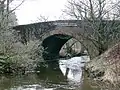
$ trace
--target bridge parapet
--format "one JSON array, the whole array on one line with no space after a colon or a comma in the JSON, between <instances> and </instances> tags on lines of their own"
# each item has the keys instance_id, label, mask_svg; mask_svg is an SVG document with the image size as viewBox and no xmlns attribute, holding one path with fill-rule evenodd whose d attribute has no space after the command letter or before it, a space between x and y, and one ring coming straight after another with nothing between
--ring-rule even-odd
<instances>
[{"instance_id":1,"label":"bridge parapet","mask_svg":"<svg viewBox=\"0 0 120 90\"><path fill-rule=\"evenodd\" d=\"M26 42L32 39L32 40L36 39L40 39L42 35L43 34L47 32L49 32L55 30L61 29L61 30L65 28L66 27L70 29L70 28L74 27L78 27L78 24L81 25L80 23L83 21L75 20L56 20L58 21L54 21L42 22L36 23L24 25L19 25L12 28L15 29L18 33L18 35L21 41Z\"/></svg>"},{"instance_id":2,"label":"bridge parapet","mask_svg":"<svg viewBox=\"0 0 120 90\"><path fill-rule=\"evenodd\" d=\"M73 27L77 27L78 25L78 21L80 23L82 21L78 20L57 20L59 21L55 21L52 23L58 27L69 27L67 26L71 27L69 26Z\"/></svg>"}]
</instances>

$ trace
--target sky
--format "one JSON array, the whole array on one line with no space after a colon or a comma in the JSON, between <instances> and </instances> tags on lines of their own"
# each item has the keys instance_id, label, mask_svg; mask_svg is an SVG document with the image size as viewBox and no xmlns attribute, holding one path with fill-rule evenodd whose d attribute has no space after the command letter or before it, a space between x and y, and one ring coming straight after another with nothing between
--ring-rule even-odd
<instances>
[{"instance_id":1,"label":"sky","mask_svg":"<svg viewBox=\"0 0 120 90\"><path fill-rule=\"evenodd\" d=\"M41 21L41 19L42 21L41 16L45 17L45 19L50 20L55 20L64 19L63 11L65 8L66 3L67 5L67 0L27 0L18 8L17 8L15 12L18 20L18 24L27 24ZM22 2L19 0L17 0L12 3L11 4L11 8L14 8Z\"/></svg>"}]
</instances>

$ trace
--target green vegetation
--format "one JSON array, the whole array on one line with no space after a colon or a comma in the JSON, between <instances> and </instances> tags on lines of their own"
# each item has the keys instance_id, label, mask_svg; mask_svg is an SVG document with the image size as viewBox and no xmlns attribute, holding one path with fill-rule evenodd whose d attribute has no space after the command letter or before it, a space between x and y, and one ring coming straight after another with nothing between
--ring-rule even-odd
<instances>
[{"instance_id":1,"label":"green vegetation","mask_svg":"<svg viewBox=\"0 0 120 90\"><path fill-rule=\"evenodd\" d=\"M0 37L0 73L14 73L22 71L23 73L23 71L34 70L37 66L36 64L40 61L38 60L42 60L41 55L42 57L41 50L42 52L42 47L40 45L41 42L37 40L35 41L30 41L26 44L28 45L21 44L23 43L17 41L17 37L13 34L14 30L7 29L7 30L0 33L1 34Z\"/></svg>"},{"instance_id":2,"label":"green vegetation","mask_svg":"<svg viewBox=\"0 0 120 90\"><path fill-rule=\"evenodd\" d=\"M12 29L11 28L11 27L16 25L17 24L16 21L16 17L14 11L10 10L9 9L9 5L8 3L11 3L9 2L6 3L8 4L6 6L5 3L6 0L2 0L4 1L0 1L0 7L1 5L0 10L0 71L1 75L3 73L25 73L27 71L32 71L36 69L38 65L37 66L38 62L43 61L41 52L43 48L40 46L41 42L37 40L35 41L29 41L26 46L20 42L19 41L15 31ZM9 1L10 0L7 0L8 1Z\"/></svg>"},{"instance_id":3,"label":"green vegetation","mask_svg":"<svg viewBox=\"0 0 120 90\"><path fill-rule=\"evenodd\" d=\"M43 59L40 57L42 57L41 50L42 52L42 47L38 45L41 43L38 41L31 41L26 45L24 45L21 43L20 42L14 43L11 45L10 46L8 42L7 44L5 43L6 46L3 46L3 48L5 49L1 50L0 54L1 52L0 57L0 71L1 71L0 73L25 73L25 71L33 71L37 68L38 64L37 66L38 62L42 61L40 62L42 62Z\"/></svg>"}]
</instances>

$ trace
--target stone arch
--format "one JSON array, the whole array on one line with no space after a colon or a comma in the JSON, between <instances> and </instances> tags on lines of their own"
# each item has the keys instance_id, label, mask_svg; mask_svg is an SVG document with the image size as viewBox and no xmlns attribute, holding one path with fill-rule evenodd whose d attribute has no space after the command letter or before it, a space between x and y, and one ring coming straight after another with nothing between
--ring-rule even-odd
<instances>
[{"instance_id":1,"label":"stone arch","mask_svg":"<svg viewBox=\"0 0 120 90\"><path fill-rule=\"evenodd\" d=\"M51 35L44 39L42 45L44 47L44 51L45 51L43 54L43 58L46 59L54 59L58 58L58 55L61 48L71 37L67 35L59 34L53 34L55 35Z\"/></svg>"},{"instance_id":2,"label":"stone arch","mask_svg":"<svg viewBox=\"0 0 120 90\"><path fill-rule=\"evenodd\" d=\"M74 38L79 41L82 45L82 47L86 48L89 53L91 53L92 51L93 55L89 55L93 57L97 54L95 50L96 50L95 47L91 42L91 41L88 40L83 37L83 35L80 35L84 33L83 31L85 30L81 30L81 31L76 29L72 30L69 28L65 29L67 28L63 29L62 27L62 29L58 29L56 30L50 31L44 34L44 36L42 38L43 42L42 44L45 50L45 53L47 53L47 54L43 54L43 57L46 59L54 59L50 57L49 54L53 54L53 56L51 57L57 58L59 57L56 57L59 52L61 48L69 39ZM44 57L46 56L47 58ZM86 34L87 36L87 33ZM58 38L59 37L61 38Z\"/></svg>"},{"instance_id":3,"label":"stone arch","mask_svg":"<svg viewBox=\"0 0 120 90\"><path fill-rule=\"evenodd\" d=\"M25 25L21 25L13 27L13 29L14 29L18 32L18 36L20 40L24 43L30 42L28 41L31 40L39 40L43 41L50 36L57 34L66 35L70 36L76 39L80 42L82 43L82 45L86 47L88 52L90 53L88 54L93 54L89 56L93 57L96 56L98 52L94 51L96 50L95 47L91 41L86 39L85 37L89 34L89 36L92 32L93 34L93 32L92 28L88 27L87 26L88 23L85 21L80 21L76 20L78 21L74 20L76 21L72 20L73 21L69 20L68 21L64 20L66 21L57 21L43 22L31 24ZM86 25L86 27L83 26ZM78 25L79 23L79 27Z\"/></svg>"},{"instance_id":4,"label":"stone arch","mask_svg":"<svg viewBox=\"0 0 120 90\"><path fill-rule=\"evenodd\" d=\"M72 36L61 34L55 34L53 35L52 35L43 40L42 46L44 47L44 51L43 55L44 59L55 59L59 58L59 53L61 49L63 46L63 44L64 46L66 42L73 38ZM80 50L83 51L83 49Z\"/></svg>"}]
</instances>

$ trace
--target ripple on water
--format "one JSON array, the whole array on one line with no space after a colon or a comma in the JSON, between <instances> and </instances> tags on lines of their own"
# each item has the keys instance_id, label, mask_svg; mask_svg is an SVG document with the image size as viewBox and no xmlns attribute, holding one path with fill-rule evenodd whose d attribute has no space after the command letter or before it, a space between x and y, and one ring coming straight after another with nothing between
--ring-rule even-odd
<instances>
[{"instance_id":1,"label":"ripple on water","mask_svg":"<svg viewBox=\"0 0 120 90\"><path fill-rule=\"evenodd\" d=\"M25 85L12 88L9 90L54 90L54 88L45 88L40 85L36 84L32 85Z\"/></svg>"},{"instance_id":2,"label":"ripple on water","mask_svg":"<svg viewBox=\"0 0 120 90\"><path fill-rule=\"evenodd\" d=\"M32 85L26 85L14 87L15 88L5 89L6 90L75 90L76 87L72 86L64 85L52 84L52 87L55 87L53 88L46 88L40 85L36 84Z\"/></svg>"}]
</instances>

